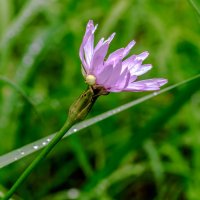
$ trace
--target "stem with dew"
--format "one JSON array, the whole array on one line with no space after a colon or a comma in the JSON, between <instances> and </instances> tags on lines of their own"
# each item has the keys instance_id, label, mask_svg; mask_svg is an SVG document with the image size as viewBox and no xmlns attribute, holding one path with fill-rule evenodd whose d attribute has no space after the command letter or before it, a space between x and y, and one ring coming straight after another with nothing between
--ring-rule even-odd
<instances>
[{"instance_id":1,"label":"stem with dew","mask_svg":"<svg viewBox=\"0 0 200 200\"><path fill-rule=\"evenodd\" d=\"M33 161L26 169L17 180L11 188L5 195L2 199L3 200L9 200L18 188L26 179L32 172L37 166L40 162L44 160L44 159L50 152L55 146L63 137L68 130L77 122L83 120L87 115L91 109L95 102L98 97L105 94L103 90L103 93L101 88L95 88L89 87L78 99L78 100L73 103L70 107L69 111L68 118L61 129L57 132L55 136L46 147Z\"/></svg>"}]
</instances>

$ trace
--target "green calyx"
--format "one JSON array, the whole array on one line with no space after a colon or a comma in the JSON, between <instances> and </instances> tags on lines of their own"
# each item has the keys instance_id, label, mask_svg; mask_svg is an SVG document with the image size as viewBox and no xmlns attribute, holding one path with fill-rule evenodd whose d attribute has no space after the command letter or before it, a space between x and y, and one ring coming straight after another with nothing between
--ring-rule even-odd
<instances>
[{"instance_id":1,"label":"green calyx","mask_svg":"<svg viewBox=\"0 0 200 200\"><path fill-rule=\"evenodd\" d=\"M97 86L89 86L89 87L75 102L71 105L69 109L68 120L74 124L75 123L84 119L86 119L85 118L91 109L97 99L100 95L107 95L108 93L105 89L96 85Z\"/></svg>"}]
</instances>

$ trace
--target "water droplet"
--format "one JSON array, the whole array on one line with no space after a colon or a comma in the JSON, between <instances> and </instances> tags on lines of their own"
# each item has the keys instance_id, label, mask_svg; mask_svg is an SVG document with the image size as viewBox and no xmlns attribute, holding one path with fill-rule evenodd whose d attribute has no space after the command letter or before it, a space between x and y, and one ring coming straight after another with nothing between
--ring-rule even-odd
<instances>
[{"instance_id":1,"label":"water droplet","mask_svg":"<svg viewBox=\"0 0 200 200\"><path fill-rule=\"evenodd\" d=\"M22 151L21 150L21 155L24 155L26 153Z\"/></svg>"},{"instance_id":2,"label":"water droplet","mask_svg":"<svg viewBox=\"0 0 200 200\"><path fill-rule=\"evenodd\" d=\"M80 194L79 190L75 188L72 188L68 190L67 194L70 199L77 199L78 198Z\"/></svg>"},{"instance_id":3,"label":"water droplet","mask_svg":"<svg viewBox=\"0 0 200 200\"><path fill-rule=\"evenodd\" d=\"M46 145L47 143L46 142L42 142L42 145Z\"/></svg>"},{"instance_id":4,"label":"water droplet","mask_svg":"<svg viewBox=\"0 0 200 200\"><path fill-rule=\"evenodd\" d=\"M154 97L155 96L159 94L156 92L153 93Z\"/></svg>"},{"instance_id":5,"label":"water droplet","mask_svg":"<svg viewBox=\"0 0 200 200\"><path fill-rule=\"evenodd\" d=\"M14 159L15 161L19 159L17 158L16 156Z\"/></svg>"},{"instance_id":6,"label":"water droplet","mask_svg":"<svg viewBox=\"0 0 200 200\"><path fill-rule=\"evenodd\" d=\"M35 54L36 54L40 51L41 47L41 46L39 42L36 42L32 44L31 49L34 53Z\"/></svg>"},{"instance_id":7,"label":"water droplet","mask_svg":"<svg viewBox=\"0 0 200 200\"><path fill-rule=\"evenodd\" d=\"M122 110L119 108L118 107L117 112L120 112Z\"/></svg>"},{"instance_id":8,"label":"water droplet","mask_svg":"<svg viewBox=\"0 0 200 200\"><path fill-rule=\"evenodd\" d=\"M34 58L32 58L28 55L23 58L23 63L24 63L26 67L30 67L33 63L34 62L33 59Z\"/></svg>"},{"instance_id":9,"label":"water droplet","mask_svg":"<svg viewBox=\"0 0 200 200\"><path fill-rule=\"evenodd\" d=\"M3 197L4 194L2 194L4 193L0 191L0 197Z\"/></svg>"},{"instance_id":10,"label":"water droplet","mask_svg":"<svg viewBox=\"0 0 200 200\"><path fill-rule=\"evenodd\" d=\"M49 138L48 137L47 142L50 142L52 140Z\"/></svg>"},{"instance_id":11,"label":"water droplet","mask_svg":"<svg viewBox=\"0 0 200 200\"><path fill-rule=\"evenodd\" d=\"M77 132L77 129L75 128L74 127L73 132Z\"/></svg>"},{"instance_id":12,"label":"water droplet","mask_svg":"<svg viewBox=\"0 0 200 200\"><path fill-rule=\"evenodd\" d=\"M10 39L11 39L15 36L15 32L13 31L9 31L7 34L7 38Z\"/></svg>"},{"instance_id":13,"label":"water droplet","mask_svg":"<svg viewBox=\"0 0 200 200\"><path fill-rule=\"evenodd\" d=\"M33 146L34 149L38 149L40 147L36 145Z\"/></svg>"}]
</instances>

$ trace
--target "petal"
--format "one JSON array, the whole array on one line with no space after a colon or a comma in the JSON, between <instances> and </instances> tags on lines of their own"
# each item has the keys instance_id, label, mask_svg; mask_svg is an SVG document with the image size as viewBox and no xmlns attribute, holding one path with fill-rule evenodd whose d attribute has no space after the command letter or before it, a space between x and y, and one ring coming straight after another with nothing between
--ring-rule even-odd
<instances>
[{"instance_id":1,"label":"petal","mask_svg":"<svg viewBox=\"0 0 200 200\"><path fill-rule=\"evenodd\" d=\"M109 92L121 92L123 90L115 88L111 88L106 90Z\"/></svg>"},{"instance_id":2,"label":"petal","mask_svg":"<svg viewBox=\"0 0 200 200\"><path fill-rule=\"evenodd\" d=\"M137 83L135 82L134 84L130 84L123 90L126 91L143 91L145 87L145 85L143 84Z\"/></svg>"},{"instance_id":3,"label":"petal","mask_svg":"<svg viewBox=\"0 0 200 200\"><path fill-rule=\"evenodd\" d=\"M132 49L136 42L134 40L132 41L126 46L124 50L123 57L126 57L129 53L131 49Z\"/></svg>"},{"instance_id":4,"label":"petal","mask_svg":"<svg viewBox=\"0 0 200 200\"><path fill-rule=\"evenodd\" d=\"M143 65L137 65L137 67L135 67L131 70L129 71L131 71L131 75L134 75L139 76L146 73L148 71L152 68L152 65L150 64L145 64Z\"/></svg>"},{"instance_id":5,"label":"petal","mask_svg":"<svg viewBox=\"0 0 200 200\"><path fill-rule=\"evenodd\" d=\"M102 68L108 64L103 65L104 60L108 50L110 42L111 42L115 35L115 33L113 33L108 39L103 42L103 39L99 41L98 48L95 48L95 50L92 61L92 65L90 71L90 72L94 74L98 74L104 69ZM103 44L100 43L104 42L103 43Z\"/></svg>"},{"instance_id":6,"label":"petal","mask_svg":"<svg viewBox=\"0 0 200 200\"><path fill-rule=\"evenodd\" d=\"M137 60L135 59L131 64L131 66L129 68L131 75L136 75L136 72L141 68L142 64L142 60Z\"/></svg>"},{"instance_id":7,"label":"petal","mask_svg":"<svg viewBox=\"0 0 200 200\"><path fill-rule=\"evenodd\" d=\"M122 66L122 61L118 61L118 63L116 63L116 64L113 68L112 74L111 75L107 81L106 81L104 85L109 88L109 87L113 87L115 85L119 78L121 72Z\"/></svg>"},{"instance_id":8,"label":"petal","mask_svg":"<svg viewBox=\"0 0 200 200\"><path fill-rule=\"evenodd\" d=\"M159 78L153 78L155 79L150 79L134 82L135 83L141 83L146 85L147 86L158 86L158 87L162 86L168 82L167 79Z\"/></svg>"},{"instance_id":9,"label":"petal","mask_svg":"<svg viewBox=\"0 0 200 200\"><path fill-rule=\"evenodd\" d=\"M127 69L129 68L126 68L119 77L117 82L114 87L115 88L119 89L120 90L124 89L129 84L131 75L130 74L129 70Z\"/></svg>"},{"instance_id":10,"label":"petal","mask_svg":"<svg viewBox=\"0 0 200 200\"><path fill-rule=\"evenodd\" d=\"M94 52L98 50L104 43L104 38L101 38L97 44L94 50Z\"/></svg>"},{"instance_id":11,"label":"petal","mask_svg":"<svg viewBox=\"0 0 200 200\"><path fill-rule=\"evenodd\" d=\"M138 55L133 55L129 57L125 60L124 60L122 64L123 64L122 69L123 71L126 67L127 68L131 69L135 72L142 63L145 58L150 54L146 51L147 52L144 52ZM135 68L134 70L131 68ZM137 64L141 63L140 64L140 65Z\"/></svg>"},{"instance_id":12,"label":"petal","mask_svg":"<svg viewBox=\"0 0 200 200\"><path fill-rule=\"evenodd\" d=\"M112 87L107 90L107 91L112 92L120 92L124 90L124 87L125 89L130 81L129 79L130 77L130 73L128 72L125 79L124 79L123 83L120 84L122 85L114 86Z\"/></svg>"},{"instance_id":13,"label":"petal","mask_svg":"<svg viewBox=\"0 0 200 200\"><path fill-rule=\"evenodd\" d=\"M110 45L110 43L113 39L114 38L116 33L112 33L107 40L104 41L104 43L107 43L107 41Z\"/></svg>"},{"instance_id":14,"label":"petal","mask_svg":"<svg viewBox=\"0 0 200 200\"><path fill-rule=\"evenodd\" d=\"M106 64L113 63L114 62L118 62L118 60L121 60L123 58L124 48L121 48L117 50L110 54L107 60L106 59Z\"/></svg>"},{"instance_id":15,"label":"petal","mask_svg":"<svg viewBox=\"0 0 200 200\"><path fill-rule=\"evenodd\" d=\"M160 78L156 78L154 79L150 79L134 82L129 84L124 90L125 91L150 91L159 90L161 86L167 83L167 80L165 79Z\"/></svg>"},{"instance_id":16,"label":"petal","mask_svg":"<svg viewBox=\"0 0 200 200\"><path fill-rule=\"evenodd\" d=\"M97 78L97 81L96 81L98 85L100 85L104 86L104 83L108 80L111 75L113 70L113 66L111 65L107 65L96 78Z\"/></svg>"},{"instance_id":17,"label":"petal","mask_svg":"<svg viewBox=\"0 0 200 200\"><path fill-rule=\"evenodd\" d=\"M86 27L85 36L84 34L82 45L84 46L88 39L91 34L93 34L96 29L97 26L94 27L94 24L92 20L89 20L87 26Z\"/></svg>"},{"instance_id":18,"label":"petal","mask_svg":"<svg viewBox=\"0 0 200 200\"><path fill-rule=\"evenodd\" d=\"M108 43L104 43L101 47L100 46L96 52L95 51L93 56L92 58L92 62L90 70L89 68L89 73L93 74L97 76L100 72L101 71L104 69L102 68L103 66L104 59L107 53L109 46L109 44Z\"/></svg>"},{"instance_id":19,"label":"petal","mask_svg":"<svg viewBox=\"0 0 200 200\"><path fill-rule=\"evenodd\" d=\"M97 26L94 27L93 21L91 20L89 20L88 24L87 24L85 33L83 39L82 43L80 47L79 54L81 60L84 68L85 70L86 71L87 71L89 66L87 64L85 60L84 47L88 40L90 36L94 34L94 30L95 31Z\"/></svg>"},{"instance_id":20,"label":"petal","mask_svg":"<svg viewBox=\"0 0 200 200\"><path fill-rule=\"evenodd\" d=\"M149 52L147 51L143 52L141 54L137 55L137 59L140 60L144 61L148 56L149 54Z\"/></svg>"},{"instance_id":21,"label":"petal","mask_svg":"<svg viewBox=\"0 0 200 200\"><path fill-rule=\"evenodd\" d=\"M125 81L126 80L124 87L123 85L123 89L127 87L130 81L130 79L131 75L129 71L128 71L125 77Z\"/></svg>"},{"instance_id":22,"label":"petal","mask_svg":"<svg viewBox=\"0 0 200 200\"><path fill-rule=\"evenodd\" d=\"M134 75L131 75L130 78L130 83L134 82L138 77Z\"/></svg>"},{"instance_id":23,"label":"petal","mask_svg":"<svg viewBox=\"0 0 200 200\"><path fill-rule=\"evenodd\" d=\"M91 62L93 54L94 48L94 36L95 35L91 34L86 43L84 46L85 59L88 66L92 65L91 64Z\"/></svg>"},{"instance_id":24,"label":"petal","mask_svg":"<svg viewBox=\"0 0 200 200\"><path fill-rule=\"evenodd\" d=\"M124 58L129 52L134 45L135 43L135 41L131 41L127 46L128 47L122 48L121 48L117 50L110 54L106 62L108 64L112 62L118 62L118 60L120 60Z\"/></svg>"}]
</instances>

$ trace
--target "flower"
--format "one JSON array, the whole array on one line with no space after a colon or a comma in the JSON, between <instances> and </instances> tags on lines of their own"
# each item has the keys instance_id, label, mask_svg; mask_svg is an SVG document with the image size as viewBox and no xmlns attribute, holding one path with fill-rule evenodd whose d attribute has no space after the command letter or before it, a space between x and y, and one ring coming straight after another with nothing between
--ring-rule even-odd
<instances>
[{"instance_id":1,"label":"flower","mask_svg":"<svg viewBox=\"0 0 200 200\"><path fill-rule=\"evenodd\" d=\"M80 47L79 55L82 63L82 72L87 84L93 87L98 86L104 88L108 92L132 91L134 92L159 90L161 86L167 83L167 80L162 78L158 78L136 81L139 76L147 72L152 68L152 64L141 64L147 57L150 54L146 51L138 55L131 55L130 57L126 58L132 48L135 44L135 41L131 41L125 48L121 48L115 51L109 55L107 59L105 58L110 44L116 33L114 33L105 41L103 37L94 48L94 35L97 25L95 27L92 20L89 20L87 25L86 30L82 43Z\"/></svg>"}]
</instances>

